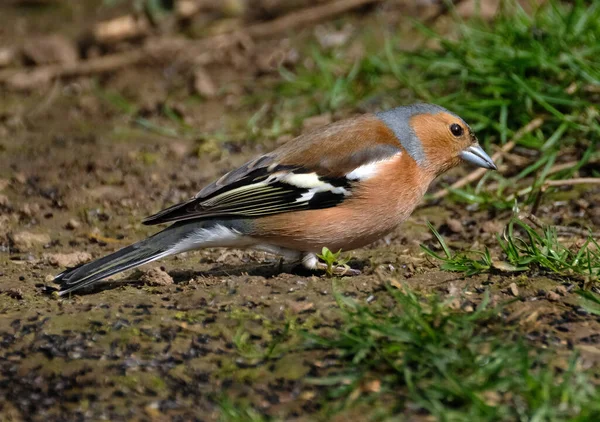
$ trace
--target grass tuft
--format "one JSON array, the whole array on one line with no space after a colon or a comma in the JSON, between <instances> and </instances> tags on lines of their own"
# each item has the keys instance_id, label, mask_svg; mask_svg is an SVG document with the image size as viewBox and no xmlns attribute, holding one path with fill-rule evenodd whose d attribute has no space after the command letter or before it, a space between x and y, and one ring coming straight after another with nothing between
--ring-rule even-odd
<instances>
[{"instance_id":1,"label":"grass tuft","mask_svg":"<svg viewBox=\"0 0 600 422\"><path fill-rule=\"evenodd\" d=\"M299 379L298 391L317 392L319 412L310 416L311 420L330 420L334 417L365 420L394 420L401 416L408 419L427 417L447 421L475 420L480 421L575 421L594 420L600 416L600 394L594 383L592 372L582 369L576 354L555 349L550 353L545 347L525 338L518 321L508 322L503 304L492 306L489 292L468 312L455 308L455 298L442 299L438 294L422 298L407 288L398 289L387 285L385 290L379 292L377 302L365 304L338 292L335 296L339 315L334 326L305 327L288 335L284 340L289 346L286 355L314 361L310 377ZM244 401L238 403L228 398L220 401L221 421L267 420L270 416L260 415Z\"/></svg>"},{"instance_id":2,"label":"grass tuft","mask_svg":"<svg viewBox=\"0 0 600 422\"><path fill-rule=\"evenodd\" d=\"M580 275L591 281L596 280L600 277L600 244L590 235L580 247L567 247L559 240L556 230L550 226L545 227L541 234L518 218L513 218L509 223L502 237L498 237L499 244L504 252L508 261L519 268L529 269L533 268L551 273L568 276L573 275ZM516 229L520 229L522 236L516 234Z\"/></svg>"},{"instance_id":3,"label":"grass tuft","mask_svg":"<svg viewBox=\"0 0 600 422\"><path fill-rule=\"evenodd\" d=\"M578 277L589 283L598 281L600 277L600 245L590 234L581 246L567 246L560 241L555 228L548 226L540 233L517 217L513 217L508 224L502 236L497 237L498 243L504 254L503 261L494 261L491 257L487 247L482 251L472 251L453 253L437 230L429 222L428 225L443 251L443 256L424 245L420 246L428 255L443 262L441 269L451 271L462 272L469 276L497 269L505 271L538 271L566 277Z\"/></svg>"},{"instance_id":4,"label":"grass tuft","mask_svg":"<svg viewBox=\"0 0 600 422\"><path fill-rule=\"evenodd\" d=\"M489 271L492 266L492 262L489 250L486 247L483 252L479 251L470 251L458 253L452 253L441 235L429 221L428 226L441 246L444 256L440 255L425 245L421 245L421 248L430 256L436 259L443 261L441 268L448 271L464 272L468 277L476 274ZM473 256L479 257L477 260Z\"/></svg>"},{"instance_id":5,"label":"grass tuft","mask_svg":"<svg viewBox=\"0 0 600 422\"><path fill-rule=\"evenodd\" d=\"M500 309L491 307L487 294L472 314L455 310L436 296L424 300L407 290L390 289L386 290L393 302L386 307L364 306L349 298L337 295L338 304L343 311L343 323L331 334L327 336L306 332L310 347L327 351L327 356L338 356L340 370L309 380L314 384L326 387L328 399L336 403L328 409L332 414L365 401L380 401L391 414L429 414L440 420L456 421L469 419L481 421L524 420L562 420L599 414L600 408L598 392L585 374L578 370L575 357L558 367L548 363L554 358L521 338L516 328L507 326Z\"/></svg>"}]
</instances>

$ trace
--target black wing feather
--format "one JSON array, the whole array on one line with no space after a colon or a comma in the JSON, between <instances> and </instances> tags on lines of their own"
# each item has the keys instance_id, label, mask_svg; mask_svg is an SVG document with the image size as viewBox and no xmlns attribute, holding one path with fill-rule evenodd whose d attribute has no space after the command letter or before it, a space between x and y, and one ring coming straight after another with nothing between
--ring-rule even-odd
<instances>
[{"instance_id":1,"label":"black wing feather","mask_svg":"<svg viewBox=\"0 0 600 422\"><path fill-rule=\"evenodd\" d=\"M266 181L274 174L292 174L296 175L311 174L308 170L283 166L277 166L271 169L261 167L250 171L246 168L246 175L241 178L239 173L232 177L228 174L222 177L232 181L215 190L211 184L206 196L197 196L185 202L175 205L145 219L142 224L152 225L176 221L220 217L260 217L289 211L326 208L341 203L347 196L342 192L334 192L330 191L316 192L309 199L303 200L303 195L310 193L310 188L300 187L281 181ZM328 177L318 179L335 187L341 187L348 193L351 183L345 177L337 178Z\"/></svg>"}]
</instances>

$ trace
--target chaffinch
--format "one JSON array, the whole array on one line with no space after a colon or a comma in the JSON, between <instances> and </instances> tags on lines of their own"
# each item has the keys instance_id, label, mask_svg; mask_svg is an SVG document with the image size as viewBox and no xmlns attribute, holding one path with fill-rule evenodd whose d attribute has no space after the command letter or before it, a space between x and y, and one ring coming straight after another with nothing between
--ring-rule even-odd
<instances>
[{"instance_id":1,"label":"chaffinch","mask_svg":"<svg viewBox=\"0 0 600 422\"><path fill-rule=\"evenodd\" d=\"M368 114L334 123L298 137L273 151L257 158L226 174L187 201L175 205L145 219L143 223L148 225L174 223L163 231L100 259L68 270L56 276L55 281L61 284L61 294L72 292L115 274L164 257L195 249L213 247L252 248L280 255L285 260L302 262L308 269L322 269L326 266L316 256L325 246L331 250L351 250L369 244L390 232L407 219L437 176L465 161L487 169L496 169L495 164L479 145L469 126L458 116L440 106L429 104L414 104L374 114ZM356 270L337 268L339 274L358 274Z\"/></svg>"}]
</instances>

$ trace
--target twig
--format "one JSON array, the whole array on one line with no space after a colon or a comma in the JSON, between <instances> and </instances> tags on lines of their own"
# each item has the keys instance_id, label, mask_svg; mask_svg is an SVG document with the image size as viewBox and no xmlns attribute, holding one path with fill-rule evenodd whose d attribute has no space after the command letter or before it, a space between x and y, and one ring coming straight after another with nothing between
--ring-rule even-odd
<instances>
[{"instance_id":1,"label":"twig","mask_svg":"<svg viewBox=\"0 0 600 422\"><path fill-rule=\"evenodd\" d=\"M597 238L600 237L600 232L593 232L590 230L577 227L565 226L554 226L558 234L573 234L585 237L590 236L593 238Z\"/></svg>"},{"instance_id":2,"label":"twig","mask_svg":"<svg viewBox=\"0 0 600 422\"><path fill-rule=\"evenodd\" d=\"M577 227L567 226L551 226L556 230L557 234L573 234L585 237L590 236L595 238L600 236L600 232L593 232L590 230ZM518 216L519 220L528 219L534 225L540 229L544 230L548 228L549 226L541 221L539 218L532 213L520 213Z\"/></svg>"},{"instance_id":3,"label":"twig","mask_svg":"<svg viewBox=\"0 0 600 422\"><path fill-rule=\"evenodd\" d=\"M579 161L571 161L569 162L562 163L554 165L550 168L547 174L549 175L554 174L563 170L570 169L574 168L578 163L579 165ZM596 156L592 156L587 162L586 160L586 164L591 164L595 163L600 162L600 155L596 153Z\"/></svg>"},{"instance_id":4,"label":"twig","mask_svg":"<svg viewBox=\"0 0 600 422\"><path fill-rule=\"evenodd\" d=\"M501 156L513 149L517 141L521 139L525 135L539 128L543 123L543 118L537 117L524 126L516 132L511 141L507 142L501 149L501 150L492 155L492 160L494 161L498 160ZM432 195L433 199L438 199L447 196L451 190L460 188L482 177L487 170L482 168L476 170L460 179L449 187L441 190Z\"/></svg>"},{"instance_id":5,"label":"twig","mask_svg":"<svg viewBox=\"0 0 600 422\"><path fill-rule=\"evenodd\" d=\"M580 161L568 161L570 162L560 163L553 166L547 171L547 176L549 176L564 170L571 169L580 163ZM594 155L586 161L586 164L592 164L600 162L600 154ZM531 191L533 187L529 186L516 193L518 197ZM492 191L498 188L498 183L494 182L486 186L486 190Z\"/></svg>"},{"instance_id":6,"label":"twig","mask_svg":"<svg viewBox=\"0 0 600 422\"><path fill-rule=\"evenodd\" d=\"M573 179L553 180L546 180L542 185L536 195L531 211L532 213L536 213L541 203L542 198L548 188L554 186L571 186L581 184L600 184L600 178L571 178ZM534 188L530 186L530 187L523 189L516 194L521 195L529 192Z\"/></svg>"},{"instance_id":7,"label":"twig","mask_svg":"<svg viewBox=\"0 0 600 422\"><path fill-rule=\"evenodd\" d=\"M574 184L576 183L563 183L558 180L554 181L546 181L546 183L542 184L541 188L532 208L532 212L535 213L540 204L541 198L546 189L550 186L556 186ZM567 169L571 169L580 163L578 161L573 161L569 162L554 165L548 170L547 175L551 175ZM533 186L530 185L506 197L506 201L512 201L515 197L519 197L529 193L533 190ZM600 162L600 155L596 156L593 156L585 163L588 164ZM488 188L488 190L494 190L497 186L497 184L491 184ZM590 183L599 183L594 181ZM593 178L590 179L597 180Z\"/></svg>"},{"instance_id":8,"label":"twig","mask_svg":"<svg viewBox=\"0 0 600 422\"><path fill-rule=\"evenodd\" d=\"M518 219L522 221L522 220L527 219L531 221L534 225L541 229L546 229L547 225L542 222L537 216L532 213L519 213L518 215Z\"/></svg>"},{"instance_id":9,"label":"twig","mask_svg":"<svg viewBox=\"0 0 600 422\"><path fill-rule=\"evenodd\" d=\"M319 21L323 21L351 10L365 5L382 1L383 0L338 0L318 6L306 8L299 11L290 13L281 17L265 23L257 24L251 26L245 31L252 37L262 38L271 36L275 34L284 32L294 27L309 25Z\"/></svg>"},{"instance_id":10,"label":"twig","mask_svg":"<svg viewBox=\"0 0 600 422\"><path fill-rule=\"evenodd\" d=\"M40 66L30 72L25 72L21 69L8 69L0 72L0 83L6 83L17 88L28 88L37 84L58 78L109 72L124 67L136 64L148 59L157 58L167 61L171 61L183 55L192 58L204 52L214 50L216 45L221 49L230 47L245 37L267 38L300 26L312 24L369 4L376 3L383 0L338 0L332 2L290 13L281 17L268 22L252 25L246 28L193 41L179 37L166 40L149 39L141 49L99 57L70 64L59 64Z\"/></svg>"},{"instance_id":11,"label":"twig","mask_svg":"<svg viewBox=\"0 0 600 422\"><path fill-rule=\"evenodd\" d=\"M561 180L546 180L544 183L545 186L569 186L581 184L600 184L600 178L593 178L576 178Z\"/></svg>"},{"instance_id":12,"label":"twig","mask_svg":"<svg viewBox=\"0 0 600 422\"><path fill-rule=\"evenodd\" d=\"M21 89L27 89L50 81L57 78L94 74L112 71L119 68L138 63L148 56L145 49L140 49L101 57L73 63L63 64L56 64L40 66L29 72L21 70L9 69L0 72L0 83L4 83L14 88Z\"/></svg>"}]
</instances>

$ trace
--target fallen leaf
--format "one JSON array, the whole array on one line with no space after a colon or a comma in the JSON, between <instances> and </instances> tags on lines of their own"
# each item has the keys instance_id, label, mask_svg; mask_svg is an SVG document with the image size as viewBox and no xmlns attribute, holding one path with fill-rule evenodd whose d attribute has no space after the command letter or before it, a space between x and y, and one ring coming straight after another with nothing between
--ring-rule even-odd
<instances>
[{"instance_id":1,"label":"fallen leaf","mask_svg":"<svg viewBox=\"0 0 600 422\"><path fill-rule=\"evenodd\" d=\"M493 261L492 263L492 267L497 270L505 272L516 272L523 271L526 269L521 267L517 267L507 262L503 261Z\"/></svg>"}]
</instances>

